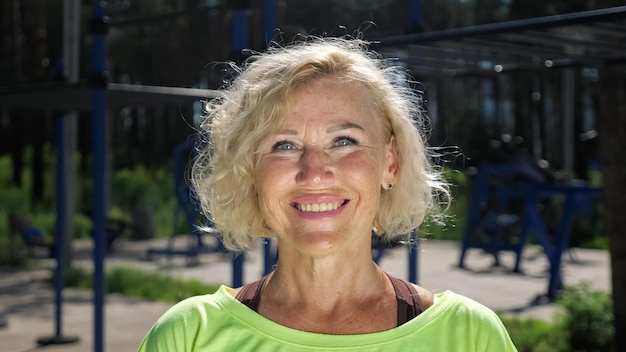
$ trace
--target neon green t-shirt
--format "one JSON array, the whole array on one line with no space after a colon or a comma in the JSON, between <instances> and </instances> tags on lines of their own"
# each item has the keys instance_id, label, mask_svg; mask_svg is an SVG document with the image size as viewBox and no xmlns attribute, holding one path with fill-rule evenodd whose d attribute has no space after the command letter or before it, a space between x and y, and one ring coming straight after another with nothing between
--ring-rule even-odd
<instances>
[{"instance_id":1,"label":"neon green t-shirt","mask_svg":"<svg viewBox=\"0 0 626 352\"><path fill-rule=\"evenodd\" d=\"M229 294L230 288L222 286L214 294L192 297L175 305L159 319L145 337L138 352L209 351L239 351L271 352L290 351L387 351L451 351L478 352L493 351L500 352L517 351L503 325L494 312L473 300L449 291L438 294L436 303L417 317L398 327L382 332L353 335L333 335L304 332L283 326L263 317L242 304Z\"/></svg>"}]
</instances>

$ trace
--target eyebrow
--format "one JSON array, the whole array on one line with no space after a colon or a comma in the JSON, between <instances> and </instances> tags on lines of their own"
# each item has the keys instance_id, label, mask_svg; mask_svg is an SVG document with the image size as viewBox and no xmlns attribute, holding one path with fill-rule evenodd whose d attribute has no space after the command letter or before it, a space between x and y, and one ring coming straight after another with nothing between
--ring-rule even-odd
<instances>
[{"instance_id":1,"label":"eyebrow","mask_svg":"<svg viewBox=\"0 0 626 352\"><path fill-rule=\"evenodd\" d=\"M354 123L348 122L349 123L344 123L336 125L331 126L326 129L326 133L331 133L343 130L350 129L357 129L364 130L364 128L359 125ZM295 130L282 129L278 131L278 134L295 135L299 133Z\"/></svg>"}]
</instances>

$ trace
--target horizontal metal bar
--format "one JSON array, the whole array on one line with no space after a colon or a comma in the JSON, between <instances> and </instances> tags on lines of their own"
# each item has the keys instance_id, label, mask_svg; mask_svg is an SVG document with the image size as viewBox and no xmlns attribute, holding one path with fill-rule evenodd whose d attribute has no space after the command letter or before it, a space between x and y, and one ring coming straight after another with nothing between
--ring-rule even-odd
<instances>
[{"instance_id":1,"label":"horizontal metal bar","mask_svg":"<svg viewBox=\"0 0 626 352\"><path fill-rule=\"evenodd\" d=\"M50 83L10 87L3 87L0 96L0 106L7 109L13 108L20 109L79 111L88 111L92 109L91 89L85 83L79 84ZM155 86L150 86L110 83L107 87L107 100L109 106L140 105L190 104L194 102L218 97L220 93L216 90L190 88Z\"/></svg>"},{"instance_id":2,"label":"horizontal metal bar","mask_svg":"<svg viewBox=\"0 0 626 352\"><path fill-rule=\"evenodd\" d=\"M547 28L593 22L598 21L608 21L626 18L626 6L616 7L572 13L509 21L451 29L411 34L384 37L371 40L371 46L374 48L379 47L403 45L472 37L478 36Z\"/></svg>"}]
</instances>

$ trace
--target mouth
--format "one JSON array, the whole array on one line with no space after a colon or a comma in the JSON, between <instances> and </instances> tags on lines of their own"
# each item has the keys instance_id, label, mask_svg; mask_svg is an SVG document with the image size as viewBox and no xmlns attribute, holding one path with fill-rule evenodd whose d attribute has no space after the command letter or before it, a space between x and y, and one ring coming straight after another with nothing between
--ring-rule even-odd
<instances>
[{"instance_id":1,"label":"mouth","mask_svg":"<svg viewBox=\"0 0 626 352\"><path fill-rule=\"evenodd\" d=\"M347 203L349 201L345 200L342 202L332 202L310 203L294 203L293 206L297 209L302 212L317 213L328 212L336 210Z\"/></svg>"}]
</instances>

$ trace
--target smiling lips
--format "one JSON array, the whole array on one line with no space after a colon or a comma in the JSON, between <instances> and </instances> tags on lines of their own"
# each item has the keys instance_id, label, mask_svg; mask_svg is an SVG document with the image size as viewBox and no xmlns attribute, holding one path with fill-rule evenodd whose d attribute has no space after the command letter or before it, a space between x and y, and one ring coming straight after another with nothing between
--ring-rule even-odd
<instances>
[{"instance_id":1,"label":"smiling lips","mask_svg":"<svg viewBox=\"0 0 626 352\"><path fill-rule=\"evenodd\" d=\"M299 210L303 212L311 212L318 213L332 211L337 209L344 204L340 202L324 202L320 203L308 203L306 204L302 203L298 203L294 206Z\"/></svg>"}]
</instances>

